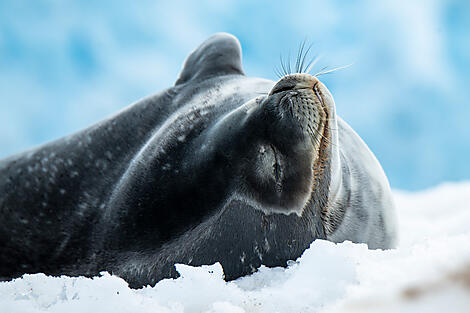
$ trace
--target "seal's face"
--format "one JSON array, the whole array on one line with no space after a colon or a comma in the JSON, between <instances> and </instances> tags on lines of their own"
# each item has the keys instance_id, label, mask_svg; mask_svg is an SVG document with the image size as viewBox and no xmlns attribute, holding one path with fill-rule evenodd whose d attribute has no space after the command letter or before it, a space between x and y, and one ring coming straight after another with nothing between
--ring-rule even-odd
<instances>
[{"instance_id":1,"label":"seal's face","mask_svg":"<svg viewBox=\"0 0 470 313\"><path fill-rule=\"evenodd\" d=\"M294 124L301 129L304 134L308 134L311 140L316 156L318 156L320 147L321 140L326 138L324 133L329 114L329 107L331 103L325 103L324 97L326 88L317 78L307 74L292 74L284 77L277 83L271 91L269 95L279 94L283 95L279 104L281 107L281 114L289 115L289 118L294 119ZM327 97L326 101L330 100Z\"/></svg>"},{"instance_id":2,"label":"seal's face","mask_svg":"<svg viewBox=\"0 0 470 313\"><path fill-rule=\"evenodd\" d=\"M247 111L250 116L244 124L245 130L244 135L251 139L240 148L247 150L246 157L252 162L242 162L242 188L244 195L253 200L259 205L253 205L267 213L296 213L300 215L311 197L315 182L319 175L314 165L320 158L324 157L329 141L328 123L330 108L333 104L329 93L324 85L316 78L307 74L291 74L280 79L265 98L256 100L255 104L246 104L255 108L250 107Z\"/></svg>"}]
</instances>

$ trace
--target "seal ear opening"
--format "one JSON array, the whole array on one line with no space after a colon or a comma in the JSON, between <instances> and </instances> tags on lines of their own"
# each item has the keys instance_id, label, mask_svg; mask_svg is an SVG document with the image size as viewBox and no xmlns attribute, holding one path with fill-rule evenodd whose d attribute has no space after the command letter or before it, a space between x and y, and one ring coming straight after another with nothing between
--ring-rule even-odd
<instances>
[{"instance_id":1,"label":"seal ear opening","mask_svg":"<svg viewBox=\"0 0 470 313\"><path fill-rule=\"evenodd\" d=\"M244 75L241 58L241 47L237 38L231 34L225 33L216 33L205 41L186 58L183 69L174 85L179 85L191 80L200 79L206 79L215 76L227 75L232 74Z\"/></svg>"}]
</instances>

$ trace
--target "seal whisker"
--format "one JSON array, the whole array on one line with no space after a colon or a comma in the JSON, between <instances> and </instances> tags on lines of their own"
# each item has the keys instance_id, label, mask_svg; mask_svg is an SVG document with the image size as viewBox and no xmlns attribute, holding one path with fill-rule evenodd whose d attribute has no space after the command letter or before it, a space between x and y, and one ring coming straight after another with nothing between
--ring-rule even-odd
<instances>
[{"instance_id":1,"label":"seal whisker","mask_svg":"<svg viewBox=\"0 0 470 313\"><path fill-rule=\"evenodd\" d=\"M305 51L304 55L303 55L300 67L299 73L304 73L306 68L310 65L311 61L307 64L305 62L308 55L313 45L314 44L309 44L308 48ZM305 64L305 68L304 66Z\"/></svg>"},{"instance_id":2,"label":"seal whisker","mask_svg":"<svg viewBox=\"0 0 470 313\"><path fill-rule=\"evenodd\" d=\"M309 74L315 65L320 61L321 55L313 56L306 64L306 59L311 50L313 44L309 44L307 47L307 41L305 38L299 45L294 66L295 73L302 73ZM282 54L280 56L280 63L281 69L276 68L275 66L274 71L276 75L279 79L283 77L292 73L291 62L291 56L289 51L287 59L283 59ZM345 65L329 69L328 70L328 66L322 67L319 71L311 76L317 77L334 72L341 69L344 69L351 66L353 63Z\"/></svg>"},{"instance_id":3,"label":"seal whisker","mask_svg":"<svg viewBox=\"0 0 470 313\"><path fill-rule=\"evenodd\" d=\"M308 64L306 68L305 74L310 74L310 72L315 65L317 64L321 57L321 56L318 55L318 56L313 57L309 63Z\"/></svg>"},{"instance_id":4,"label":"seal whisker","mask_svg":"<svg viewBox=\"0 0 470 313\"><path fill-rule=\"evenodd\" d=\"M308 128L312 131L308 134L310 134L313 141L314 141L314 145L319 146L320 146L321 142L320 136L318 136L318 134L319 132L317 131L309 125Z\"/></svg>"},{"instance_id":5,"label":"seal whisker","mask_svg":"<svg viewBox=\"0 0 470 313\"><path fill-rule=\"evenodd\" d=\"M330 140L318 131L319 130L314 129L315 133L320 137L324 139L328 144L330 144L334 145L334 143L330 142Z\"/></svg>"},{"instance_id":6,"label":"seal whisker","mask_svg":"<svg viewBox=\"0 0 470 313\"><path fill-rule=\"evenodd\" d=\"M313 74L314 78L315 77L320 73L327 69L328 67L329 66L325 66L321 68L317 73Z\"/></svg>"},{"instance_id":7,"label":"seal whisker","mask_svg":"<svg viewBox=\"0 0 470 313\"><path fill-rule=\"evenodd\" d=\"M319 72L314 75L313 76L317 77L323 75L334 72L338 70L343 69L350 67L353 63L350 63L350 64L334 68L327 70L325 69L328 67L325 67Z\"/></svg>"},{"instance_id":8,"label":"seal whisker","mask_svg":"<svg viewBox=\"0 0 470 313\"><path fill-rule=\"evenodd\" d=\"M306 43L306 39L305 39L300 43L299 47L299 50L297 55L296 64L296 69L295 67L296 73L301 73L302 71L303 66L305 57L307 55L309 48L304 52L305 47Z\"/></svg>"},{"instance_id":9,"label":"seal whisker","mask_svg":"<svg viewBox=\"0 0 470 313\"><path fill-rule=\"evenodd\" d=\"M305 40L299 44L299 48L297 54L295 65L295 72L297 73L299 72L299 68L300 60L302 55L305 42Z\"/></svg>"},{"instance_id":10,"label":"seal whisker","mask_svg":"<svg viewBox=\"0 0 470 313\"><path fill-rule=\"evenodd\" d=\"M282 72L283 76L287 75L288 73L286 63L285 65L284 60L281 53L280 57L280 61L282 69Z\"/></svg>"},{"instance_id":11,"label":"seal whisker","mask_svg":"<svg viewBox=\"0 0 470 313\"><path fill-rule=\"evenodd\" d=\"M277 67L276 65L274 68L274 72L278 79L280 79L282 76Z\"/></svg>"},{"instance_id":12,"label":"seal whisker","mask_svg":"<svg viewBox=\"0 0 470 313\"><path fill-rule=\"evenodd\" d=\"M329 144L336 146L336 144L330 141L330 139L326 137L316 129L314 128L308 127L313 130L316 134L316 135L320 136L322 138ZM325 123L324 128L325 126L325 130L332 130L328 125L328 123Z\"/></svg>"},{"instance_id":13,"label":"seal whisker","mask_svg":"<svg viewBox=\"0 0 470 313\"><path fill-rule=\"evenodd\" d=\"M289 51L287 60L288 62L287 64L287 68L288 72L286 73L292 73L291 68L291 56Z\"/></svg>"},{"instance_id":14,"label":"seal whisker","mask_svg":"<svg viewBox=\"0 0 470 313\"><path fill-rule=\"evenodd\" d=\"M280 77L288 75L294 73L305 73L309 74L313 66L318 62L319 58L318 56L312 57L307 63L307 58L312 48L313 44L307 44L307 39L304 39L299 45L298 51L296 57L295 62L296 63L292 64L290 51L289 51L287 59L284 59L280 54L280 62L281 70L275 67L274 72ZM322 71L326 69L326 66L320 70ZM294 66L294 68L291 67Z\"/></svg>"}]
</instances>

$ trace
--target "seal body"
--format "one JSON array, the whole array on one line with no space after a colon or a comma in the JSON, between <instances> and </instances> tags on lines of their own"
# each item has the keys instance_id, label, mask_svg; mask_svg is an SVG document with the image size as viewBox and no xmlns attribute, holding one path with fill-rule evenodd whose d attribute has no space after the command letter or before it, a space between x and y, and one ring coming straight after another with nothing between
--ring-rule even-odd
<instances>
[{"instance_id":1,"label":"seal body","mask_svg":"<svg viewBox=\"0 0 470 313\"><path fill-rule=\"evenodd\" d=\"M285 266L288 260L297 259L314 239L326 239L338 242L349 240L368 244L370 248L392 248L395 241L394 207L388 182L377 160L353 130L335 114L333 99L324 85L315 77L305 74L287 75L278 82L245 76L241 64L241 48L236 38L227 34L216 34L191 53L175 86L140 101L118 113L82 131L0 161L0 278L10 279L26 273L39 273L95 276L101 271L109 271L126 279L132 287L140 287L176 275L174 263L196 265L222 263L227 281L251 273L261 266Z\"/></svg>"}]
</instances>

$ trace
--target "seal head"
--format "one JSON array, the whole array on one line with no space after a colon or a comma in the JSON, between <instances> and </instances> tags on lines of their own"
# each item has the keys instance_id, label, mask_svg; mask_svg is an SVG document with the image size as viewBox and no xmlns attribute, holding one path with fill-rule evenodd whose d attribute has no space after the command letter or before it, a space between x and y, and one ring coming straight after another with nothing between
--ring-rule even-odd
<instances>
[{"instance_id":1,"label":"seal head","mask_svg":"<svg viewBox=\"0 0 470 313\"><path fill-rule=\"evenodd\" d=\"M320 173L315 173L315 164L324 153L323 151L328 143L328 109L323 102L320 90L325 87L313 76L306 74L294 74L283 77L271 90L268 96L246 104L247 108L242 121L236 123L243 130L246 141L240 148L246 151L246 157L253 161L243 163L240 177L245 178L241 189L246 197L256 201L259 205L254 206L267 213L295 213L300 216L311 197L314 186L315 176L320 177ZM226 127L223 122L219 127ZM237 156L243 152L239 151Z\"/></svg>"}]
</instances>

